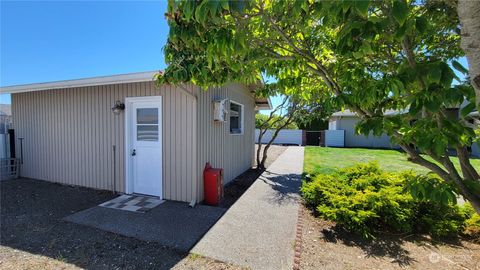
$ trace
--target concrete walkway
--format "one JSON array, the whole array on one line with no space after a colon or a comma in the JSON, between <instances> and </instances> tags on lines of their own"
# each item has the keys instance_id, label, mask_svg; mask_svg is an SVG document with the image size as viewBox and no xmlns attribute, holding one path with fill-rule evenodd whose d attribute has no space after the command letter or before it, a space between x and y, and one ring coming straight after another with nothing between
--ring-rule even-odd
<instances>
[{"instance_id":1,"label":"concrete walkway","mask_svg":"<svg viewBox=\"0 0 480 270\"><path fill-rule=\"evenodd\" d=\"M136 238L145 241L151 241L183 251L189 251L208 230L224 213L226 209L202 205L198 205L194 208L190 208L187 203L167 201L145 213L134 212L108 208L98 206L81 211L69 216L65 217L64 220L127 236Z\"/></svg>"},{"instance_id":2,"label":"concrete walkway","mask_svg":"<svg viewBox=\"0 0 480 270\"><path fill-rule=\"evenodd\" d=\"M194 247L191 252L240 266L244 266L253 269L292 269L294 252L295 234L298 211L299 188L301 184L301 174L303 170L304 147L289 147L260 177L208 232Z\"/></svg>"}]
</instances>

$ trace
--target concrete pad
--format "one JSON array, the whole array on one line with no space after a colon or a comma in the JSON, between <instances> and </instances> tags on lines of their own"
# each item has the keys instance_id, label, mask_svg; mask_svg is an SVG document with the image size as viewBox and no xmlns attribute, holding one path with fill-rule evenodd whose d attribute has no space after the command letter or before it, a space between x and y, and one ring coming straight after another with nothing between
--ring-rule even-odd
<instances>
[{"instance_id":1,"label":"concrete pad","mask_svg":"<svg viewBox=\"0 0 480 270\"><path fill-rule=\"evenodd\" d=\"M192 252L222 261L255 269L292 269L293 263L295 237L299 203L299 189L301 185L301 175L303 171L303 161L304 147L289 147L260 177L208 232L193 248Z\"/></svg>"},{"instance_id":2,"label":"concrete pad","mask_svg":"<svg viewBox=\"0 0 480 270\"><path fill-rule=\"evenodd\" d=\"M64 218L64 220L135 238L142 240L156 242L183 251L189 251L192 247L224 213L227 209L202 205L198 205L193 208L188 207L187 203L167 201L145 213L140 213L114 209L97 206L71 215Z\"/></svg>"}]
</instances>

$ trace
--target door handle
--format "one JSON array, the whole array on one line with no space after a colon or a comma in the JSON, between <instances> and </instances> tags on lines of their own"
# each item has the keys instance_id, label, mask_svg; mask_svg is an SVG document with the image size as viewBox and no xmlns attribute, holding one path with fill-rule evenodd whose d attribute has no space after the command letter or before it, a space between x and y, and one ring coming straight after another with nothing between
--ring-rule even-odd
<instances>
[{"instance_id":1,"label":"door handle","mask_svg":"<svg viewBox=\"0 0 480 270\"><path fill-rule=\"evenodd\" d=\"M134 148L131 155L133 156L136 156L136 150Z\"/></svg>"}]
</instances>

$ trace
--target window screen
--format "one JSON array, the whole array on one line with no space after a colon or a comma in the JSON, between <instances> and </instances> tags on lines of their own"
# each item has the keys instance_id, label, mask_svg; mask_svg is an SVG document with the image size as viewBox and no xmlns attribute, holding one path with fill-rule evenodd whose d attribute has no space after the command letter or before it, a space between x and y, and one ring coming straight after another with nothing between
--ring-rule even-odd
<instances>
[{"instance_id":1,"label":"window screen","mask_svg":"<svg viewBox=\"0 0 480 270\"><path fill-rule=\"evenodd\" d=\"M158 123L159 125L158 112L158 108L138 108L137 111L137 120L136 118L137 124L137 141L158 141L159 137L159 130Z\"/></svg>"},{"instance_id":2,"label":"window screen","mask_svg":"<svg viewBox=\"0 0 480 270\"><path fill-rule=\"evenodd\" d=\"M239 104L232 102L230 102L230 109L229 113L230 119L230 133L233 134L240 134L243 132L242 121L243 111L243 106Z\"/></svg>"}]
</instances>

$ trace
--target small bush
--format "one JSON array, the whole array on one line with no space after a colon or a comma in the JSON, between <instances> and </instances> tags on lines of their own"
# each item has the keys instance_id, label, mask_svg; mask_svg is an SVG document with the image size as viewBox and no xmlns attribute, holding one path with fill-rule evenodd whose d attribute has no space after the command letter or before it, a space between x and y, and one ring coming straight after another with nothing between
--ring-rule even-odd
<instances>
[{"instance_id":1,"label":"small bush","mask_svg":"<svg viewBox=\"0 0 480 270\"><path fill-rule=\"evenodd\" d=\"M412 172L391 173L382 171L376 162L361 164L339 170L331 174L320 174L312 177L303 183L301 191L307 205L311 207L322 217L336 222L350 231L361 234L365 237L372 237L375 231L386 231L396 233L418 232L429 233L433 236L446 236L455 235L463 231L466 226L466 220L476 215L466 213L462 208L456 205L450 197L453 192L450 187L446 185L433 175L421 176L416 175ZM411 192L410 188L420 181L436 187L442 192L424 192L419 197L420 191Z\"/></svg>"},{"instance_id":2,"label":"small bush","mask_svg":"<svg viewBox=\"0 0 480 270\"><path fill-rule=\"evenodd\" d=\"M417 232L428 233L435 237L450 237L455 236L462 232L465 228L465 222L467 217L464 213L462 207L452 204L445 204L422 201L417 201L418 205L415 216L415 231Z\"/></svg>"},{"instance_id":3,"label":"small bush","mask_svg":"<svg viewBox=\"0 0 480 270\"><path fill-rule=\"evenodd\" d=\"M480 243L480 215L477 214L471 205L467 203L464 207L463 210L467 219L465 222L465 229L463 233L468 236L476 239L476 241Z\"/></svg>"}]
</instances>

